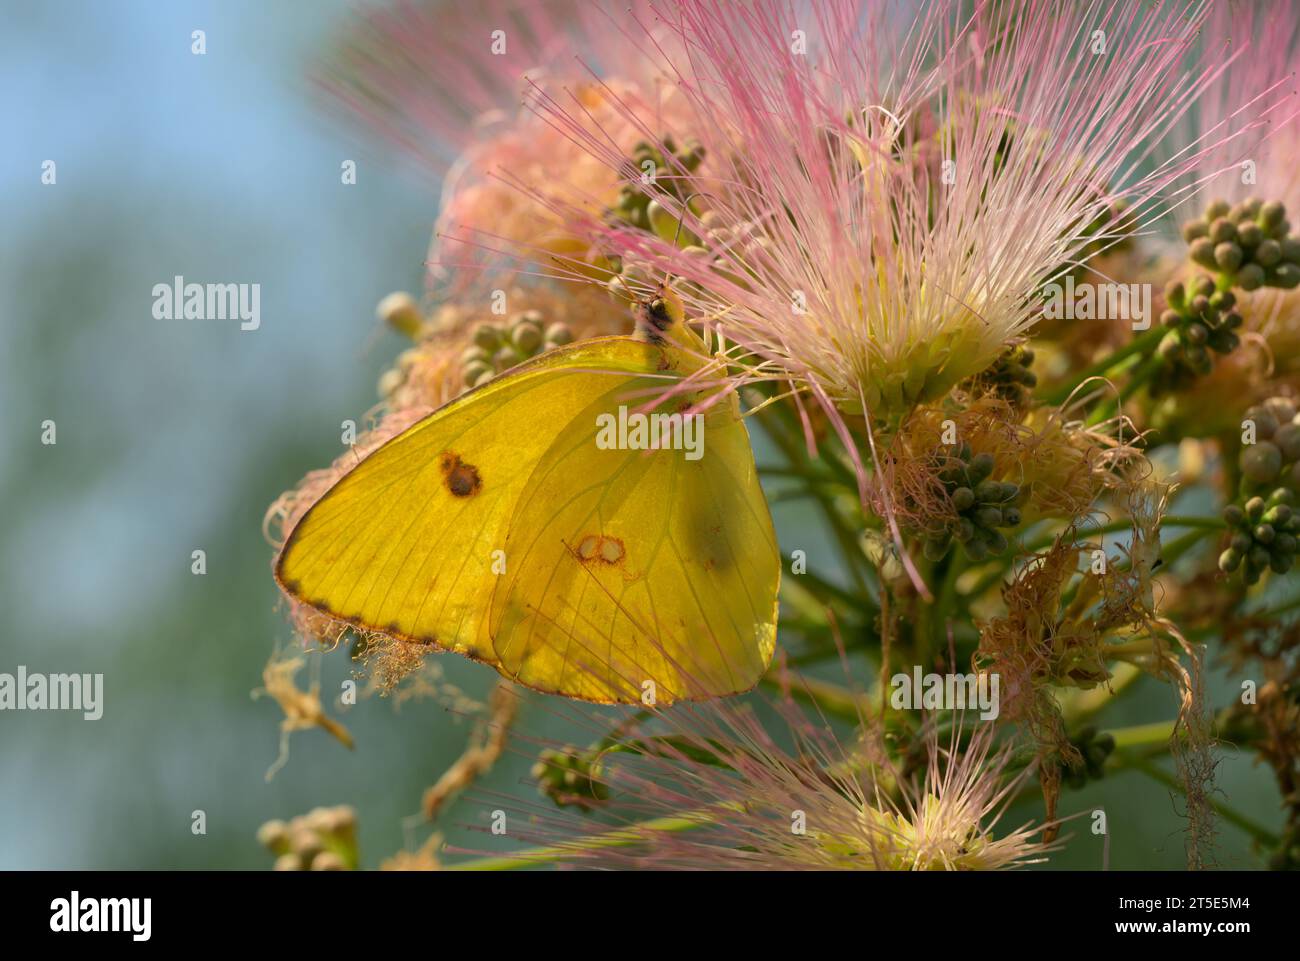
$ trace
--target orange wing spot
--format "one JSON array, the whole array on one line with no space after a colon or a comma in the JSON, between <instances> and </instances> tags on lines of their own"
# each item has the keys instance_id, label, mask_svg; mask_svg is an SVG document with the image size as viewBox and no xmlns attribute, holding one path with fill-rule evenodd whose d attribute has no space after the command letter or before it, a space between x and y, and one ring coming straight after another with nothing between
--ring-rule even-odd
<instances>
[{"instance_id":1,"label":"orange wing spot","mask_svg":"<svg viewBox=\"0 0 1300 961\"><path fill-rule=\"evenodd\" d=\"M439 464L448 490L456 497L468 497L478 493L482 486L482 480L476 467L463 461L457 453L446 451L439 455Z\"/></svg>"},{"instance_id":2,"label":"orange wing spot","mask_svg":"<svg viewBox=\"0 0 1300 961\"><path fill-rule=\"evenodd\" d=\"M587 535L580 543L577 550L578 557L584 561L588 561L595 557L599 549L602 538L595 535Z\"/></svg>"},{"instance_id":3,"label":"orange wing spot","mask_svg":"<svg viewBox=\"0 0 1300 961\"><path fill-rule=\"evenodd\" d=\"M601 535L587 534L579 543L575 553L579 560L585 563L596 560L608 565L620 564L626 556L626 550L623 541L618 538Z\"/></svg>"},{"instance_id":4,"label":"orange wing spot","mask_svg":"<svg viewBox=\"0 0 1300 961\"><path fill-rule=\"evenodd\" d=\"M608 564L616 564L624 557L625 549L623 542L617 538L609 537L602 537L600 543L600 559Z\"/></svg>"}]
</instances>

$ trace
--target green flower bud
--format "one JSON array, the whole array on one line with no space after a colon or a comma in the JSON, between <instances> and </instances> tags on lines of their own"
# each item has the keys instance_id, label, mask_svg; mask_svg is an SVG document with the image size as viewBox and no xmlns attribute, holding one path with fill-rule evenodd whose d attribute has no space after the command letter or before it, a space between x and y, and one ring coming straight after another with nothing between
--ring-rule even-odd
<instances>
[{"instance_id":1,"label":"green flower bud","mask_svg":"<svg viewBox=\"0 0 1300 961\"><path fill-rule=\"evenodd\" d=\"M651 228L662 240L672 241L677 233L678 225L678 219L661 205L657 200L651 200L646 208Z\"/></svg>"},{"instance_id":2,"label":"green flower bud","mask_svg":"<svg viewBox=\"0 0 1300 961\"><path fill-rule=\"evenodd\" d=\"M494 372L493 368L485 361L480 361L465 365L463 372L463 378L465 383L470 386L476 386L481 380L490 379Z\"/></svg>"},{"instance_id":3,"label":"green flower bud","mask_svg":"<svg viewBox=\"0 0 1300 961\"><path fill-rule=\"evenodd\" d=\"M1244 513L1240 507L1234 504L1230 504L1223 509L1222 516L1226 524L1230 526L1237 526L1241 524L1245 517Z\"/></svg>"},{"instance_id":4,"label":"green flower bud","mask_svg":"<svg viewBox=\"0 0 1300 961\"><path fill-rule=\"evenodd\" d=\"M557 322L550 325L547 329L545 335L545 339L547 343L553 346L561 346L569 344L573 341L573 336L569 327L563 323Z\"/></svg>"},{"instance_id":5,"label":"green flower bud","mask_svg":"<svg viewBox=\"0 0 1300 961\"><path fill-rule=\"evenodd\" d=\"M994 507L983 507L976 512L975 517L977 523L986 528L991 530L1001 525L1003 521L1003 515L1001 509Z\"/></svg>"},{"instance_id":6,"label":"green flower bud","mask_svg":"<svg viewBox=\"0 0 1300 961\"><path fill-rule=\"evenodd\" d=\"M1218 565L1221 570L1227 573L1235 571L1240 565L1242 560L1242 556L1241 552L1234 548L1230 547L1222 552L1219 558Z\"/></svg>"},{"instance_id":7,"label":"green flower bud","mask_svg":"<svg viewBox=\"0 0 1300 961\"><path fill-rule=\"evenodd\" d=\"M1224 311L1229 310L1236 305L1236 296L1229 290L1217 291L1209 297L1210 306L1217 310Z\"/></svg>"},{"instance_id":8,"label":"green flower bud","mask_svg":"<svg viewBox=\"0 0 1300 961\"><path fill-rule=\"evenodd\" d=\"M1297 411L1295 404L1287 398L1281 397L1271 397L1261 405L1281 424L1285 425L1295 419Z\"/></svg>"},{"instance_id":9,"label":"green flower bud","mask_svg":"<svg viewBox=\"0 0 1300 961\"><path fill-rule=\"evenodd\" d=\"M1210 332L1207 339L1207 345L1216 352L1222 354L1229 354L1240 345L1240 338L1229 330L1217 329Z\"/></svg>"},{"instance_id":10,"label":"green flower bud","mask_svg":"<svg viewBox=\"0 0 1300 961\"><path fill-rule=\"evenodd\" d=\"M1189 255L1192 261L1198 264L1209 267L1216 267L1215 254L1215 243L1207 237L1203 237L1192 242L1189 246Z\"/></svg>"},{"instance_id":11,"label":"green flower bud","mask_svg":"<svg viewBox=\"0 0 1300 961\"><path fill-rule=\"evenodd\" d=\"M1292 263L1285 263L1280 265L1274 270L1273 285L1279 288L1288 290L1296 288L1300 283L1300 267Z\"/></svg>"},{"instance_id":12,"label":"green flower bud","mask_svg":"<svg viewBox=\"0 0 1300 961\"><path fill-rule=\"evenodd\" d=\"M1272 438L1272 442L1280 451L1283 460L1289 463L1300 460L1300 425L1288 422L1275 431Z\"/></svg>"},{"instance_id":13,"label":"green flower bud","mask_svg":"<svg viewBox=\"0 0 1300 961\"><path fill-rule=\"evenodd\" d=\"M964 512L974 505L976 498L974 493L969 487L959 487L952 494L952 502L954 509L960 512Z\"/></svg>"},{"instance_id":14,"label":"green flower bud","mask_svg":"<svg viewBox=\"0 0 1300 961\"><path fill-rule=\"evenodd\" d=\"M542 335L538 327L531 323L520 323L513 328L512 335L512 341L519 353L525 356L529 356L535 353L540 347L542 343Z\"/></svg>"},{"instance_id":15,"label":"green flower bud","mask_svg":"<svg viewBox=\"0 0 1300 961\"><path fill-rule=\"evenodd\" d=\"M502 339L502 332L500 328L491 324L482 324L476 328L473 337L474 344L483 349L489 355L500 347Z\"/></svg>"},{"instance_id":16,"label":"green flower bud","mask_svg":"<svg viewBox=\"0 0 1300 961\"><path fill-rule=\"evenodd\" d=\"M1282 260L1281 248L1277 241L1270 238L1262 241L1255 250L1254 257L1255 262L1266 268L1274 266Z\"/></svg>"},{"instance_id":17,"label":"green flower bud","mask_svg":"<svg viewBox=\"0 0 1300 961\"><path fill-rule=\"evenodd\" d=\"M1239 467L1245 477L1257 484L1263 484L1271 482L1277 478L1281 470L1282 462L1282 454L1278 447L1266 440L1243 448L1239 458Z\"/></svg>"},{"instance_id":18,"label":"green flower bud","mask_svg":"<svg viewBox=\"0 0 1300 961\"><path fill-rule=\"evenodd\" d=\"M1217 244L1214 249L1214 259L1216 264L1220 269L1230 272L1235 271L1241 264L1244 256L1242 247L1231 241ZM1264 243L1272 243L1271 240Z\"/></svg>"},{"instance_id":19,"label":"green flower bud","mask_svg":"<svg viewBox=\"0 0 1300 961\"><path fill-rule=\"evenodd\" d=\"M1264 230L1256 223L1248 222L1238 226L1238 241L1244 248L1253 249L1265 239L1265 235Z\"/></svg>"},{"instance_id":20,"label":"green flower bud","mask_svg":"<svg viewBox=\"0 0 1300 961\"><path fill-rule=\"evenodd\" d=\"M1237 274L1238 284L1247 291L1253 291L1262 286L1265 278L1264 269L1257 264L1251 263L1241 268Z\"/></svg>"},{"instance_id":21,"label":"green flower bud","mask_svg":"<svg viewBox=\"0 0 1300 961\"><path fill-rule=\"evenodd\" d=\"M1210 226L1208 236L1212 243L1217 245L1236 240L1237 236L1236 225L1226 217L1220 217L1213 221Z\"/></svg>"},{"instance_id":22,"label":"green flower bud","mask_svg":"<svg viewBox=\"0 0 1300 961\"><path fill-rule=\"evenodd\" d=\"M1246 410L1245 417L1255 422L1258 437L1269 438L1278 429L1279 424L1277 419L1266 405L1253 405Z\"/></svg>"}]
</instances>

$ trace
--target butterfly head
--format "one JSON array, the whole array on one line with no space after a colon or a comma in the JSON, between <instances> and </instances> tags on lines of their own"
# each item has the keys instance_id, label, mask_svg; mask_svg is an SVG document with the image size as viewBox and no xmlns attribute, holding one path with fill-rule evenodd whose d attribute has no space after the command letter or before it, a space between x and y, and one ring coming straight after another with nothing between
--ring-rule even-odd
<instances>
[{"instance_id":1,"label":"butterfly head","mask_svg":"<svg viewBox=\"0 0 1300 961\"><path fill-rule=\"evenodd\" d=\"M660 284L653 294L644 299L638 298L635 310L637 336L653 344L664 345L670 342L682 344L690 340L693 336L686 324L684 306L679 296L666 284Z\"/></svg>"}]
</instances>

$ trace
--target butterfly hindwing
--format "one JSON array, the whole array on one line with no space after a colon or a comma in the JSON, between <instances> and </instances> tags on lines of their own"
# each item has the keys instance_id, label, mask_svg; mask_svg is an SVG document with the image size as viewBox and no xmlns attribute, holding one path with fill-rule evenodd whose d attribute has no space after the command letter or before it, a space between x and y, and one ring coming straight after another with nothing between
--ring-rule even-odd
<instances>
[{"instance_id":1,"label":"butterfly hindwing","mask_svg":"<svg viewBox=\"0 0 1300 961\"><path fill-rule=\"evenodd\" d=\"M596 398L579 413L546 452L529 480L507 534L508 573L496 584L490 626L501 671L531 687L596 701L637 701L651 693L656 702L734 693L751 689L766 668L774 647L779 562L774 534L734 395L721 400L698 418L698 449L600 449L595 442L598 415L642 410L654 383L633 381ZM681 412L688 402L679 394L645 414Z\"/></svg>"}]
</instances>

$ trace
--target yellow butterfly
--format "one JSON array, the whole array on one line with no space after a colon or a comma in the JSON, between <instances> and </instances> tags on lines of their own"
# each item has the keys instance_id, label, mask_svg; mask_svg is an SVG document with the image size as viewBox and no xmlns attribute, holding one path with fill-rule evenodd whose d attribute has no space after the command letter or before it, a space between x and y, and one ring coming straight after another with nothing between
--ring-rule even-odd
<instances>
[{"instance_id":1,"label":"yellow butterfly","mask_svg":"<svg viewBox=\"0 0 1300 961\"><path fill-rule=\"evenodd\" d=\"M780 563L774 531L734 392L723 395L722 377L686 324L676 295L665 290L638 310L638 336L592 338L547 352L449 403L381 446L336 483L298 522L276 562L276 578L287 595L359 628L456 652L490 664L506 677L537 690L598 702L667 702L734 694L752 688L771 662L775 641Z\"/></svg>"}]
</instances>

